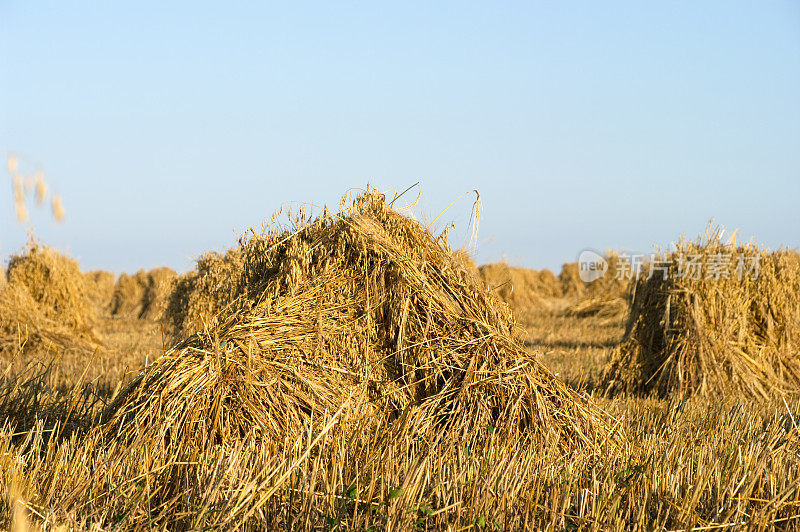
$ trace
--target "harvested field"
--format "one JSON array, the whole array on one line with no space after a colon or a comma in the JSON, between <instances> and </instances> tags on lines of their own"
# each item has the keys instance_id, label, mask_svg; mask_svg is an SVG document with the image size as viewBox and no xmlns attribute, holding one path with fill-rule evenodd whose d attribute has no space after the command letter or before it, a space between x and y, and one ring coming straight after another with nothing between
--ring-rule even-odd
<instances>
[{"instance_id":1,"label":"harvested field","mask_svg":"<svg viewBox=\"0 0 800 532\"><path fill-rule=\"evenodd\" d=\"M561 297L561 306L521 314L518 324L505 304L490 294L474 267L417 223L394 211L379 193L357 197L339 213L314 218L298 215L290 226L248 236L227 253L202 256L195 271L175 279L168 318L181 326L181 339L170 348L158 322L137 315L95 316L92 322L106 344L95 351L45 348L39 343L17 354L0 382L0 472L0 487L8 496L0 507L0 527L23 523L52 528L136 530L143 529L485 529L654 529L797 528L800 511L800 430L800 398L786 387L786 396L770 394L757 402L741 400L750 394L641 396L638 392L604 396L603 365L628 342L622 320L607 318L601 298L615 290L587 289L581 297ZM776 345L791 337L794 326L778 306L759 330ZM759 285L773 303L789 296L778 289L791 278L790 259L779 254L772 282Z\"/></svg>"},{"instance_id":2,"label":"harvested field","mask_svg":"<svg viewBox=\"0 0 800 532\"><path fill-rule=\"evenodd\" d=\"M800 5L795 2L436 2L313 3L275 2L88 3L0 1L0 181L0 382L0 532L577 532L691 532L800 531ZM722 222L740 230L741 239L712 227Z\"/></svg>"}]
</instances>

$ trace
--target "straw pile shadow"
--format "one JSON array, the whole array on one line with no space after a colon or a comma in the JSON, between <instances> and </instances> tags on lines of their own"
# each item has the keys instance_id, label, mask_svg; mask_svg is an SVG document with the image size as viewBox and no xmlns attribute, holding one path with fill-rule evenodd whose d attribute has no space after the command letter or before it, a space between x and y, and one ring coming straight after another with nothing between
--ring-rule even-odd
<instances>
[{"instance_id":1,"label":"straw pile shadow","mask_svg":"<svg viewBox=\"0 0 800 532\"><path fill-rule=\"evenodd\" d=\"M514 322L506 307L490 297L482 283L455 258L447 246L418 223L394 211L383 195L373 191L361 195L335 215L328 212L312 220L301 214L294 218L292 230L279 229L243 238L235 252L200 260L197 274L188 278L195 289L180 293L183 301L213 300L216 316L203 318L203 329L189 336L142 373L102 414L108 434L146 444L151 454L163 453L164 458L192 449L227 444L253 437L279 442L292 441L330 420L372 427L393 425L414 436L447 433L457 437L484 432L487 425L501 433L567 449L588 448L599 451L603 442L615 439L607 416L586 399L567 388L513 337ZM212 285L225 289L211 294L201 290Z\"/></svg>"},{"instance_id":2,"label":"straw pile shadow","mask_svg":"<svg viewBox=\"0 0 800 532\"><path fill-rule=\"evenodd\" d=\"M708 231L695 242L680 240L676 251L665 257L668 268L663 264L638 283L623 342L615 351L601 378L603 387L609 392L654 393L663 396L673 393L702 395L741 392L753 397L764 397L776 391L797 390L800 383L800 259L796 251L767 252L753 244L743 245L732 239L725 244L719 230ZM705 270L691 266L690 262L703 265Z\"/></svg>"}]
</instances>

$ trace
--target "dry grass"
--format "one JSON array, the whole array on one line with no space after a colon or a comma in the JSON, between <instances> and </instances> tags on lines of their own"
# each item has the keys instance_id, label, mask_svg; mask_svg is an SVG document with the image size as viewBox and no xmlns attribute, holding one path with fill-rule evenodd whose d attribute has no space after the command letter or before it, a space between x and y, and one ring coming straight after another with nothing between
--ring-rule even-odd
<instances>
[{"instance_id":1,"label":"dry grass","mask_svg":"<svg viewBox=\"0 0 800 532\"><path fill-rule=\"evenodd\" d=\"M438 530L509 530L800 529L800 398L795 394L752 402L739 396L645 397L621 394L589 400L583 395L599 386L601 369L623 336L624 326L599 314L541 310L527 323L527 348L523 350L506 306L490 297L472 269L422 228L388 208L374 193L339 214L315 220L294 217L294 225L244 239L223 268L214 260L218 291L202 268L178 280L171 302L205 299L215 308L188 337L164 353L160 328L154 321L108 316L96 321L108 347L89 356L66 352L50 365L47 352L27 351L19 355L27 365L9 367L0 380L0 489L0 528L29 522L44 529L113 530L169 529ZM788 277L777 277L772 300Z\"/></svg>"},{"instance_id":2,"label":"dry grass","mask_svg":"<svg viewBox=\"0 0 800 532\"><path fill-rule=\"evenodd\" d=\"M515 315L534 314L543 309L547 310L557 307L562 294L561 286L553 273L549 270L535 270L509 266L505 263L494 263L478 267L479 275L491 293L507 303Z\"/></svg>"},{"instance_id":3,"label":"dry grass","mask_svg":"<svg viewBox=\"0 0 800 532\"><path fill-rule=\"evenodd\" d=\"M795 423L800 413L798 398L755 404L732 398L723 401L696 396L689 400L628 397L602 399L602 406L618 419L628 442L611 448L600 459L588 449L564 454L555 447L508 438L486 427L456 445L444 446L407 438L385 427L366 431L356 420L329 426L321 419L297 440L233 440L201 453L188 446L183 461L165 464L150 451L109 434L110 442L85 427L103 403L69 415L69 408L79 403L77 395L65 392L60 401L31 376L17 375L14 387L7 382L0 400L0 412L10 423L22 416L39 420L40 425L12 438L10 429L0 436L0 488L14 491L23 502L25 517L50 529L63 523L78 529L204 528L353 529L573 529L798 529L800 512L800 435ZM612 344L624 333L620 325L601 324L595 317L579 318L556 313L527 326L533 352L542 353L543 361L575 386L593 387ZM163 500L181 476L187 479L181 496L186 511L167 514ZM167 439L181 423L179 418L159 425ZM13 507L0 508L0 517L8 528ZM112 319L115 324L140 327L145 321ZM60 427L71 428L72 435L55 437ZM8 408L19 403L31 408Z\"/></svg>"},{"instance_id":4,"label":"dry grass","mask_svg":"<svg viewBox=\"0 0 800 532\"><path fill-rule=\"evenodd\" d=\"M614 322L621 322L625 320L629 311L629 299L626 294L622 295L605 294L597 296L589 296L581 299L567 306L563 311L567 315L581 317L596 316Z\"/></svg>"},{"instance_id":5,"label":"dry grass","mask_svg":"<svg viewBox=\"0 0 800 532\"><path fill-rule=\"evenodd\" d=\"M225 430L240 431L245 427L277 440L300 435L313 417L339 410L347 401L360 418L390 413L395 419L412 407L420 421L419 431L469 422L469 428L491 424L512 433L538 434L556 446L596 445L610 437L604 416L556 380L514 340L511 317L486 294L478 280L454 261L450 251L417 223L392 211L377 193L359 196L343 213L306 221L300 215L291 231L278 230L244 239L237 254L243 258L240 270L230 272L229 284L240 288L233 301L216 303L225 309L158 363L129 394L146 398L148 389L162 391L174 380L203 383L204 392L191 395L204 403L224 392L223 382L238 383L237 400L230 406ZM136 419L167 416L168 412L143 413L152 406L138 403L125 407L137 411ZM209 409L190 405L182 406L197 415ZM219 383L220 373L233 372ZM218 368L221 356L225 370ZM178 403L188 399L178 394Z\"/></svg>"},{"instance_id":6,"label":"dry grass","mask_svg":"<svg viewBox=\"0 0 800 532\"><path fill-rule=\"evenodd\" d=\"M161 267L149 271L147 275L147 284L142 299L141 311L139 317L143 319L160 320L165 317L164 315L178 276L175 271L167 267Z\"/></svg>"},{"instance_id":7,"label":"dry grass","mask_svg":"<svg viewBox=\"0 0 800 532\"><path fill-rule=\"evenodd\" d=\"M91 349L101 342L92 329L95 317L89 294L90 288L75 261L53 250L30 241L24 253L10 257L6 274L7 280L0 295L0 350L11 352L20 352L41 347L53 350L69 348Z\"/></svg>"},{"instance_id":8,"label":"dry grass","mask_svg":"<svg viewBox=\"0 0 800 532\"><path fill-rule=\"evenodd\" d=\"M577 263L565 263L558 278L550 270L540 270L512 267L504 263L496 263L479 266L479 275L491 293L509 305L515 316L524 321L532 321L556 312L578 317L597 316L611 322L623 322L630 307L632 281L618 278L617 273L618 255L609 251L606 256L609 263L609 268L605 276L590 283L582 281L579 276Z\"/></svg>"},{"instance_id":9,"label":"dry grass","mask_svg":"<svg viewBox=\"0 0 800 532\"><path fill-rule=\"evenodd\" d=\"M205 329L218 312L233 302L243 289L239 284L241 273L245 268L240 248L234 248L223 254L212 252L206 253L197 260L196 270L181 276L178 280L167 304L165 317L171 325L176 337L184 337Z\"/></svg>"},{"instance_id":10,"label":"dry grass","mask_svg":"<svg viewBox=\"0 0 800 532\"><path fill-rule=\"evenodd\" d=\"M145 270L140 270L133 275L122 273L117 280L112 297L110 308L110 314L123 317L137 317L141 314L144 297L148 284L147 274Z\"/></svg>"},{"instance_id":11,"label":"dry grass","mask_svg":"<svg viewBox=\"0 0 800 532\"><path fill-rule=\"evenodd\" d=\"M114 292L116 276L113 273L101 270L86 272L85 276L89 287L88 292L96 310L100 313L109 312Z\"/></svg>"},{"instance_id":12,"label":"dry grass","mask_svg":"<svg viewBox=\"0 0 800 532\"><path fill-rule=\"evenodd\" d=\"M453 251L453 258L460 268L471 272L472 274L479 275L479 269L474 259L470 253L466 250L462 248Z\"/></svg>"},{"instance_id":13,"label":"dry grass","mask_svg":"<svg viewBox=\"0 0 800 532\"><path fill-rule=\"evenodd\" d=\"M46 493L46 507L69 514L90 508L93 516L108 520L109 513L124 511L129 526L222 525L240 521L285 526L302 514L319 522L317 492L346 480L355 522L392 527L405 526L418 519L406 505L426 500L435 506L456 508L474 496L484 501L490 492L472 493L470 479L495 452L514 460L515 451L492 443L510 440L518 450L534 444L550 455L578 453L587 464L620 443L619 427L592 403L561 383L514 339L511 316L488 295L479 280L457 263L449 249L419 224L394 212L379 194L371 192L357 198L339 214L309 220L299 215L290 230L276 229L241 241L242 268L234 273L239 291L204 328L173 348L146 369L91 422L95 404L81 403L68 420L74 439L27 444L44 452L47 445L60 445L60 454L68 456L58 486L29 470L26 494ZM108 487L125 486L138 477L146 480L135 507L126 487L123 496ZM343 479L318 471L318 463L339 464ZM57 400L47 408L52 418L65 409ZM459 522L442 511L431 523ZM103 468L84 468L86 463L103 463ZM534 473L537 464L519 464ZM285 505L300 513L288 517ZM219 488L208 493L210 481Z\"/></svg>"},{"instance_id":14,"label":"dry grass","mask_svg":"<svg viewBox=\"0 0 800 532\"><path fill-rule=\"evenodd\" d=\"M580 277L578 263L565 263L563 266L558 278L561 288L562 294L566 297L576 298L582 296L585 292L588 284L583 282Z\"/></svg>"},{"instance_id":15,"label":"dry grass","mask_svg":"<svg viewBox=\"0 0 800 532\"><path fill-rule=\"evenodd\" d=\"M666 276L661 272L641 281L637 287L625 341L604 373L604 386L610 391L653 392L663 396L671 393L715 395L744 392L753 397L764 397L776 392L796 391L800 382L800 358L797 353L800 346L800 255L789 251L767 252L752 244L743 245L734 241L722 242L720 231L708 231L695 242L681 240L676 251L669 255L669 269ZM702 271L699 276L678 274L682 258L697 257L700 263L709 264L717 257L731 257L732 263L725 277L715 278ZM761 266L756 280L749 274L737 275L735 269L740 255L758 258Z\"/></svg>"},{"instance_id":16,"label":"dry grass","mask_svg":"<svg viewBox=\"0 0 800 532\"><path fill-rule=\"evenodd\" d=\"M178 280L178 276L174 270L166 267L161 267L149 271L141 270L132 276L125 273L121 274L115 285L110 304L110 314L116 316L154 320L158 321L164 318L169 299Z\"/></svg>"},{"instance_id":17,"label":"dry grass","mask_svg":"<svg viewBox=\"0 0 800 532\"><path fill-rule=\"evenodd\" d=\"M577 262L565 264L559 277L565 296L572 298L563 310L564 314L569 316L584 317L595 316L609 323L620 323L625 320L630 308L633 287L635 279L628 279L619 271L626 268L619 255L612 251L606 251L605 258L608 264L608 268L604 276L589 283L584 282L580 279Z\"/></svg>"},{"instance_id":18,"label":"dry grass","mask_svg":"<svg viewBox=\"0 0 800 532\"><path fill-rule=\"evenodd\" d=\"M625 298L631 287L631 280L623 275L620 271L631 271L625 268L627 264L622 260L617 252L607 250L604 255L608 265L606 273L599 279L589 282L584 282L580 276L578 263L564 263L558 278L562 293L565 297L580 299L586 297L611 299L615 297Z\"/></svg>"}]
</instances>

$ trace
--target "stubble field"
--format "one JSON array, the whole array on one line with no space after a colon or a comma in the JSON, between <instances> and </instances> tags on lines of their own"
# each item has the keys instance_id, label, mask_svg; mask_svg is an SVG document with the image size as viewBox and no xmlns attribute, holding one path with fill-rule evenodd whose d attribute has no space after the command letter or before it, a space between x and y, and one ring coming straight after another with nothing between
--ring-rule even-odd
<instances>
[{"instance_id":1,"label":"stubble field","mask_svg":"<svg viewBox=\"0 0 800 532\"><path fill-rule=\"evenodd\" d=\"M298 213L291 224L245 238L228 253L202 256L195 271L179 276L161 269L118 278L84 273L56 252L35 244L9 263L0 306L1 343L0 429L0 522L4 528L57 530L200 529L212 528L353 530L796 529L800 520L800 401L797 394L798 271L795 254L767 253L758 287L732 277L721 284L699 281L580 282L571 264L559 276L499 265L479 269L417 222L397 213L387 199L374 191L350 200L336 213L313 218ZM711 237L691 244L710 253L717 246L739 246Z\"/></svg>"}]
</instances>

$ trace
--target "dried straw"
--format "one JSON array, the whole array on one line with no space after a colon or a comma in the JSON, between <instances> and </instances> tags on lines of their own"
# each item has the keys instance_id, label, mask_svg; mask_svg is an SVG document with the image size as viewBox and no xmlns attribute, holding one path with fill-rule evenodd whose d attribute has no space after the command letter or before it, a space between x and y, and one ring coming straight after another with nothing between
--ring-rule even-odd
<instances>
[{"instance_id":1,"label":"dried straw","mask_svg":"<svg viewBox=\"0 0 800 532\"><path fill-rule=\"evenodd\" d=\"M553 306L553 300L562 297L561 288L555 275L549 270L536 270L509 266L503 262L484 265L479 268L479 275L486 285L490 292L508 304L516 317L525 318L540 310L550 310Z\"/></svg>"},{"instance_id":2,"label":"dried straw","mask_svg":"<svg viewBox=\"0 0 800 532\"><path fill-rule=\"evenodd\" d=\"M667 257L669 265L666 275L661 271L638 283L624 341L603 373L603 386L610 392L622 391L666 395L672 393L704 395L741 392L753 397L764 397L776 391L796 390L800 384L800 359L797 355L800 339L800 259L797 253L788 251L767 252L752 244L744 245L734 240L723 242L721 230L709 230L694 243L681 238L676 250ZM681 260L694 256L698 262L708 265L723 256L732 262L725 276L718 278L701 269L700 275L679 275L679 267L688 274L689 270ZM757 280L747 271L736 272L739 256L756 258L760 263Z\"/></svg>"},{"instance_id":3,"label":"dried straw","mask_svg":"<svg viewBox=\"0 0 800 532\"><path fill-rule=\"evenodd\" d=\"M132 276L126 273L122 273L117 280L112 297L110 307L110 314L125 317L138 317L142 312L144 296L149 284L148 276L145 270L140 270Z\"/></svg>"},{"instance_id":4,"label":"dried straw","mask_svg":"<svg viewBox=\"0 0 800 532\"><path fill-rule=\"evenodd\" d=\"M169 299L165 313L165 317L172 326L177 336L187 336L204 329L207 323L224 307L229 304L243 291L241 275L244 268L242 260L241 249L234 248L223 254L212 252L206 253L197 260L196 270L182 276L177 280Z\"/></svg>"},{"instance_id":5,"label":"dried straw","mask_svg":"<svg viewBox=\"0 0 800 532\"><path fill-rule=\"evenodd\" d=\"M94 270L84 274L87 282L89 294L95 308L101 312L108 312L115 289L115 282L116 276L111 272L100 270Z\"/></svg>"},{"instance_id":6,"label":"dried straw","mask_svg":"<svg viewBox=\"0 0 800 532\"><path fill-rule=\"evenodd\" d=\"M177 273L173 270L167 267L163 267L150 270L147 274L147 284L142 297L142 309L139 315L141 319L158 320L163 319L171 295L178 277Z\"/></svg>"},{"instance_id":7,"label":"dried straw","mask_svg":"<svg viewBox=\"0 0 800 532\"><path fill-rule=\"evenodd\" d=\"M23 254L12 256L9 261L6 284L2 289L0 300L0 349L16 351L42 344L63 347L90 347L99 343L99 339L92 329L95 316L89 297L90 291L76 261L60 254L51 248L42 246L31 240Z\"/></svg>"},{"instance_id":8,"label":"dried straw","mask_svg":"<svg viewBox=\"0 0 800 532\"><path fill-rule=\"evenodd\" d=\"M600 453L604 444L619 440L608 417L592 403L563 384L514 338L514 323L506 307L490 297L481 281L454 259L449 247L418 223L395 212L382 194L372 190L359 196L337 213L311 219L302 212L292 219L292 226L244 236L235 252L199 261L197 274L178 281L183 300L219 297L210 304L220 312L205 321L203 329L182 341L139 375L101 415L108 439L146 451L169 472L171 465L217 448L238 449L242 442L268 442L277 446L343 425L356 433L381 429L388 439L458 447L491 429L502 437L568 450L581 448ZM171 475L171 491L162 493L166 500L186 490L181 475ZM202 290L210 284L207 275L226 288L214 294Z\"/></svg>"}]
</instances>

